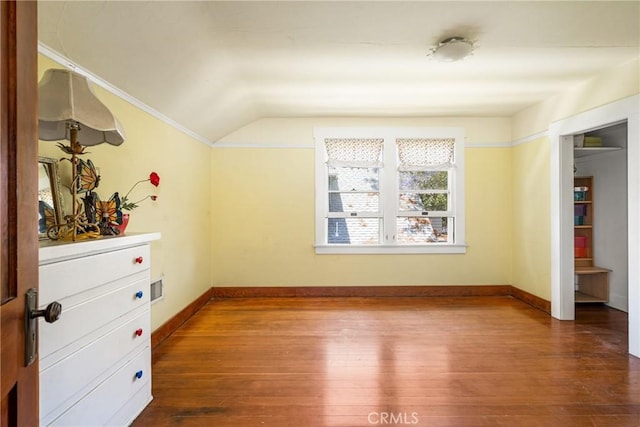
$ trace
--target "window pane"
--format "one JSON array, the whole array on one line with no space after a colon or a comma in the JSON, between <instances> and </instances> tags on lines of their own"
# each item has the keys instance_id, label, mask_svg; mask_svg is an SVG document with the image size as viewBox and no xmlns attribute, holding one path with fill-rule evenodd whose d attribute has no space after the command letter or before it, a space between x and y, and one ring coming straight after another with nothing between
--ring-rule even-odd
<instances>
[{"instance_id":1,"label":"window pane","mask_svg":"<svg viewBox=\"0 0 640 427\"><path fill-rule=\"evenodd\" d=\"M399 190L448 190L448 171L401 171L399 174Z\"/></svg>"},{"instance_id":2,"label":"window pane","mask_svg":"<svg viewBox=\"0 0 640 427\"><path fill-rule=\"evenodd\" d=\"M448 211L448 194L444 193L435 194L431 193L430 194L418 193L401 193L399 196L399 210L404 212L409 211Z\"/></svg>"},{"instance_id":3,"label":"window pane","mask_svg":"<svg viewBox=\"0 0 640 427\"><path fill-rule=\"evenodd\" d=\"M437 243L449 242L449 230L453 225L453 218L441 217L397 217L397 240L399 244L414 244Z\"/></svg>"},{"instance_id":4,"label":"window pane","mask_svg":"<svg viewBox=\"0 0 640 427\"><path fill-rule=\"evenodd\" d=\"M373 168L339 167L328 167L329 191L379 191L379 168Z\"/></svg>"},{"instance_id":5,"label":"window pane","mask_svg":"<svg viewBox=\"0 0 640 427\"><path fill-rule=\"evenodd\" d=\"M329 244L358 244L362 245L371 244L379 244L380 232L380 218L328 218L327 224L328 226L327 235Z\"/></svg>"},{"instance_id":6,"label":"window pane","mask_svg":"<svg viewBox=\"0 0 640 427\"><path fill-rule=\"evenodd\" d=\"M379 193L375 192L369 193L343 193L336 192L332 193L329 193L329 212L379 212Z\"/></svg>"}]
</instances>

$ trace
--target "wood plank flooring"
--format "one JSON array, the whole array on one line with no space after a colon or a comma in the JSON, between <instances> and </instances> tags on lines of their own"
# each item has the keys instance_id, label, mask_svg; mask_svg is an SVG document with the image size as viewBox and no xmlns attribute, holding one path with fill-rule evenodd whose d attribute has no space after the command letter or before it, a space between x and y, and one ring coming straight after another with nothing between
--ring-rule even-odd
<instances>
[{"instance_id":1,"label":"wood plank flooring","mask_svg":"<svg viewBox=\"0 0 640 427\"><path fill-rule=\"evenodd\" d=\"M133 426L325 426L329 427L403 425L438 427L527 427L532 426L611 427L640 426L640 360L627 355L627 314L600 306L578 306L576 322L559 321L511 297L406 298L264 298L213 300L153 351L153 401L138 418Z\"/></svg>"}]
</instances>

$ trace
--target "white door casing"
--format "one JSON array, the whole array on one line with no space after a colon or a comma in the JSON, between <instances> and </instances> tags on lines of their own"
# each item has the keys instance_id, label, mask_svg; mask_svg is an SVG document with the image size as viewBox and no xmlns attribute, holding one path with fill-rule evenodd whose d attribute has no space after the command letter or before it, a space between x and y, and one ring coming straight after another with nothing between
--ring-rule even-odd
<instances>
[{"instance_id":1,"label":"white door casing","mask_svg":"<svg viewBox=\"0 0 640 427\"><path fill-rule=\"evenodd\" d=\"M640 261L640 182L640 95L635 95L550 124L549 132L550 146L551 199L550 203L551 239L551 305L552 317L563 320L573 320L575 316L574 297L573 233L573 135L627 121L627 129L628 233L628 260L629 334L629 353L640 358Z\"/></svg>"}]
</instances>

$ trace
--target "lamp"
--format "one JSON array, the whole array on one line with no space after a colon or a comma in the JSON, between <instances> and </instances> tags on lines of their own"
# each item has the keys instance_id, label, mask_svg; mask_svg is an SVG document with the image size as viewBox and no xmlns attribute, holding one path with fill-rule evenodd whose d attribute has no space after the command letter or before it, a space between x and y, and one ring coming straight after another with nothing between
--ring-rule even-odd
<instances>
[{"instance_id":1,"label":"lamp","mask_svg":"<svg viewBox=\"0 0 640 427\"><path fill-rule=\"evenodd\" d=\"M455 36L443 40L436 46L432 48L429 55L438 60L445 62L454 62L463 59L471 54L474 50L474 46L472 42L463 37Z\"/></svg>"},{"instance_id":2,"label":"lamp","mask_svg":"<svg viewBox=\"0 0 640 427\"><path fill-rule=\"evenodd\" d=\"M84 146L92 146L105 143L117 146L124 142L124 132L119 122L104 104L96 97L85 76L69 70L59 69L48 69L38 84L39 108L39 139L47 141L69 140L69 145L58 144L63 151L71 156L72 174L71 190L72 198L72 214L65 216L66 223L53 225L54 229L46 231L49 238L68 237L75 241L78 229L89 232L93 225L80 222L81 208L77 201L78 156L84 154Z\"/></svg>"}]
</instances>

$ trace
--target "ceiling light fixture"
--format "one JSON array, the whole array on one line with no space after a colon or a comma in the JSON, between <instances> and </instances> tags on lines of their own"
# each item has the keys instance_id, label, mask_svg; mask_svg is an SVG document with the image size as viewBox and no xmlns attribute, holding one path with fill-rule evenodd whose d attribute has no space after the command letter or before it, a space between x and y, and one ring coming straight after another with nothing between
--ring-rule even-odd
<instances>
[{"instance_id":1,"label":"ceiling light fixture","mask_svg":"<svg viewBox=\"0 0 640 427\"><path fill-rule=\"evenodd\" d=\"M429 56L443 62L454 62L463 59L471 54L474 50L474 43L462 37L455 36L454 37L450 37L443 40L430 50Z\"/></svg>"}]
</instances>

